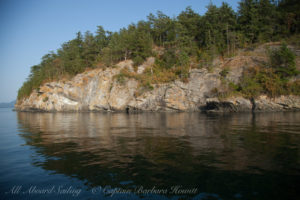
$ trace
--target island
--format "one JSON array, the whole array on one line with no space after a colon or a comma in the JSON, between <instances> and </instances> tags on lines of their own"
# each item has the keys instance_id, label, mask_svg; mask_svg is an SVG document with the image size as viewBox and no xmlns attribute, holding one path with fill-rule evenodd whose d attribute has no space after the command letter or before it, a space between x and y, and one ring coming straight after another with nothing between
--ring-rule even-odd
<instances>
[{"instance_id":1,"label":"island","mask_svg":"<svg viewBox=\"0 0 300 200\"><path fill-rule=\"evenodd\" d=\"M148 14L147 21L140 21L116 32L105 31L102 26L98 26L96 34L78 32L76 38L63 44L61 48L44 56L40 64L31 67L31 73L19 91L15 109L19 111L44 111L48 112L87 111L122 112L173 112L183 111L190 112L194 111L205 112L232 112L289 111L300 110L300 79L299 75L300 61L300 42L298 15L288 15L292 12L290 5L283 2L276 4L266 1L241 1L238 12L234 11L226 2L219 7L212 4L207 6L207 11L204 15L200 15L188 7L176 17L172 18L159 11L155 14Z\"/></svg>"}]
</instances>

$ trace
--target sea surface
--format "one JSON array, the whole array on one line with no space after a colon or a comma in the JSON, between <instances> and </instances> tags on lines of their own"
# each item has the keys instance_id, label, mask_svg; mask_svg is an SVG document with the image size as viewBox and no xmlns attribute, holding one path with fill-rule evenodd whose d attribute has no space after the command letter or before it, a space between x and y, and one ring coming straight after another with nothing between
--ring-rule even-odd
<instances>
[{"instance_id":1,"label":"sea surface","mask_svg":"<svg viewBox=\"0 0 300 200\"><path fill-rule=\"evenodd\" d=\"M231 200L250 199L300 199L300 112L208 115L199 113L147 113L137 114L115 113L36 113L14 112L9 108L0 108L0 199L170 199L174 200L181 199L227 199Z\"/></svg>"}]
</instances>

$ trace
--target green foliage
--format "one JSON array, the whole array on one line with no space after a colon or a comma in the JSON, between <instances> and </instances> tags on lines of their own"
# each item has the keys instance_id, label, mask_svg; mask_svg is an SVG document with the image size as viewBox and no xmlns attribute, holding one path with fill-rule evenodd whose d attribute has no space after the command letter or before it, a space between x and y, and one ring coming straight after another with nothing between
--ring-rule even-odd
<instances>
[{"instance_id":1,"label":"green foliage","mask_svg":"<svg viewBox=\"0 0 300 200\"><path fill-rule=\"evenodd\" d=\"M293 82L287 83L287 88L289 93L292 94L296 95L300 95L300 81L298 80Z\"/></svg>"},{"instance_id":2,"label":"green foliage","mask_svg":"<svg viewBox=\"0 0 300 200\"><path fill-rule=\"evenodd\" d=\"M279 16L279 12L277 11L276 6L272 1L268 0L258 0L260 1L252 0L244 0L239 3L239 16L238 20L239 28L244 35L248 43L260 42L264 42L272 40L273 38L278 32L280 24L278 23L280 20Z\"/></svg>"},{"instance_id":3,"label":"green foliage","mask_svg":"<svg viewBox=\"0 0 300 200\"><path fill-rule=\"evenodd\" d=\"M269 51L269 57L270 59L269 66L251 68L244 72L243 76L238 88L235 90L240 92L245 96L249 98L255 97L261 94L266 94L270 97L275 97L281 95L290 94L294 94L299 95L300 88L299 81L293 82L288 82L288 78L296 75L299 73L296 69L295 62L295 56L291 50L287 48L287 44L282 44L280 48Z\"/></svg>"},{"instance_id":4,"label":"green foliage","mask_svg":"<svg viewBox=\"0 0 300 200\"><path fill-rule=\"evenodd\" d=\"M232 36L233 31L237 29L236 20L236 13L224 2L220 8L218 8L214 5L210 4L207 8L208 9L202 21L204 27L204 31L203 36L205 38L203 46L210 50L212 55L222 54L223 55L226 51L229 55L229 50L235 46L235 39L233 35Z\"/></svg>"},{"instance_id":5,"label":"green foliage","mask_svg":"<svg viewBox=\"0 0 300 200\"><path fill-rule=\"evenodd\" d=\"M254 79L251 77L244 77L244 78L241 84L240 84L242 89L241 90L242 94L244 94L244 96L250 98L255 97L262 93L262 89L260 84Z\"/></svg>"},{"instance_id":6,"label":"green foliage","mask_svg":"<svg viewBox=\"0 0 300 200\"><path fill-rule=\"evenodd\" d=\"M118 83L122 84L122 86L125 82L125 75L122 73L118 73L120 74L116 75L116 77L115 77Z\"/></svg>"},{"instance_id":7,"label":"green foliage","mask_svg":"<svg viewBox=\"0 0 300 200\"><path fill-rule=\"evenodd\" d=\"M118 74L113 77L119 84L124 85L126 81L126 77L130 77L129 73L127 69L122 69L119 74Z\"/></svg>"},{"instance_id":8,"label":"green foliage","mask_svg":"<svg viewBox=\"0 0 300 200\"><path fill-rule=\"evenodd\" d=\"M272 50L269 52L270 62L270 66L274 69L276 74L277 74L281 77L279 78L285 79L289 78L289 77L297 75L299 73L296 68L295 57L294 53L288 48L286 44L282 44L280 48L278 49Z\"/></svg>"},{"instance_id":9,"label":"green foliage","mask_svg":"<svg viewBox=\"0 0 300 200\"><path fill-rule=\"evenodd\" d=\"M142 64L143 64L144 60L141 56L137 56L133 58L133 62L134 66L138 66Z\"/></svg>"},{"instance_id":10,"label":"green foliage","mask_svg":"<svg viewBox=\"0 0 300 200\"><path fill-rule=\"evenodd\" d=\"M285 34L292 34L299 33L300 29L300 5L298 0L280 0L279 3L278 8L280 16L280 21L282 25L281 27L280 25L281 31Z\"/></svg>"},{"instance_id":11,"label":"green foliage","mask_svg":"<svg viewBox=\"0 0 300 200\"><path fill-rule=\"evenodd\" d=\"M43 102L47 102L49 99L50 98L46 97L43 99Z\"/></svg>"},{"instance_id":12,"label":"green foliage","mask_svg":"<svg viewBox=\"0 0 300 200\"><path fill-rule=\"evenodd\" d=\"M175 66L177 57L176 59L175 49L174 48L170 48L166 50L165 51L164 53L160 58L156 59L156 64L160 66L160 67L165 69L169 69Z\"/></svg>"},{"instance_id":13,"label":"green foliage","mask_svg":"<svg viewBox=\"0 0 300 200\"><path fill-rule=\"evenodd\" d=\"M203 49L200 49L198 52L198 56L200 65L198 66L203 67L209 68L212 64L214 56L207 51Z\"/></svg>"},{"instance_id":14,"label":"green foliage","mask_svg":"<svg viewBox=\"0 0 300 200\"><path fill-rule=\"evenodd\" d=\"M239 91L245 96L249 98L255 97L261 94L265 94L269 96L270 97L275 97L281 95L292 94L296 94L299 92L298 83L293 84L289 83L285 79L281 77L271 68L260 67L256 67L250 69L245 72L244 73L240 84L238 89L237 87L237 91Z\"/></svg>"},{"instance_id":15,"label":"green foliage","mask_svg":"<svg viewBox=\"0 0 300 200\"><path fill-rule=\"evenodd\" d=\"M229 72L229 69L228 68L224 68L220 73L221 76L225 78Z\"/></svg>"},{"instance_id":16,"label":"green foliage","mask_svg":"<svg viewBox=\"0 0 300 200\"><path fill-rule=\"evenodd\" d=\"M180 51L178 57L176 61L176 65L179 66L186 66L188 65L190 61L190 57L188 55L185 51Z\"/></svg>"},{"instance_id":17,"label":"green foliage","mask_svg":"<svg viewBox=\"0 0 300 200\"><path fill-rule=\"evenodd\" d=\"M150 91L154 89L154 87L152 86L150 81L148 80L144 80L140 82L137 90L135 93L136 98L137 97L148 91Z\"/></svg>"},{"instance_id":18,"label":"green foliage","mask_svg":"<svg viewBox=\"0 0 300 200\"><path fill-rule=\"evenodd\" d=\"M174 24L174 20L173 20L169 17L160 11L158 11L156 16L151 13L148 17L148 20L151 27L151 34L156 45L157 44L159 46L164 46L165 44L166 43L171 41L174 40L176 33L175 35Z\"/></svg>"}]
</instances>

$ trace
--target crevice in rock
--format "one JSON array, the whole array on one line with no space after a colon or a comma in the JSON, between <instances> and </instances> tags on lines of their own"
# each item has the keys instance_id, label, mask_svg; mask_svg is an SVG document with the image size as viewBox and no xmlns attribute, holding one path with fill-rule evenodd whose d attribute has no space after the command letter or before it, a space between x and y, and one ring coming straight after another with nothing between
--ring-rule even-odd
<instances>
[{"instance_id":1,"label":"crevice in rock","mask_svg":"<svg viewBox=\"0 0 300 200\"><path fill-rule=\"evenodd\" d=\"M108 96L105 95L108 107L108 110L106 111L112 111L111 108L110 102L109 101L113 86L113 82L110 82L110 88L109 89Z\"/></svg>"},{"instance_id":2,"label":"crevice in rock","mask_svg":"<svg viewBox=\"0 0 300 200\"><path fill-rule=\"evenodd\" d=\"M284 109L287 109L289 106L287 104L281 103L279 103L277 104L283 106Z\"/></svg>"},{"instance_id":3,"label":"crevice in rock","mask_svg":"<svg viewBox=\"0 0 300 200\"><path fill-rule=\"evenodd\" d=\"M60 92L56 94L60 95L63 96L63 97L75 102L79 102L79 100L71 97L68 95L64 93Z\"/></svg>"},{"instance_id":4,"label":"crevice in rock","mask_svg":"<svg viewBox=\"0 0 300 200\"><path fill-rule=\"evenodd\" d=\"M181 89L182 90L189 91L189 88L186 88L182 87L175 82L174 81L174 85Z\"/></svg>"},{"instance_id":5,"label":"crevice in rock","mask_svg":"<svg viewBox=\"0 0 300 200\"><path fill-rule=\"evenodd\" d=\"M108 111L109 110L105 107L100 106L96 105L94 105L94 109L95 108L98 110Z\"/></svg>"},{"instance_id":6,"label":"crevice in rock","mask_svg":"<svg viewBox=\"0 0 300 200\"><path fill-rule=\"evenodd\" d=\"M54 89L54 86L53 86L49 84L44 85L52 89Z\"/></svg>"},{"instance_id":7,"label":"crevice in rock","mask_svg":"<svg viewBox=\"0 0 300 200\"><path fill-rule=\"evenodd\" d=\"M236 106L230 102L222 102L210 101L212 102L208 102L205 104L207 105L202 108L202 110L204 110L206 112L237 112L238 110Z\"/></svg>"},{"instance_id":8,"label":"crevice in rock","mask_svg":"<svg viewBox=\"0 0 300 200\"><path fill-rule=\"evenodd\" d=\"M180 112L181 110L173 107L167 106L164 107L166 108L176 111Z\"/></svg>"},{"instance_id":9,"label":"crevice in rock","mask_svg":"<svg viewBox=\"0 0 300 200\"><path fill-rule=\"evenodd\" d=\"M256 108L256 103L254 98L252 97L250 100L250 101L252 105L252 112L254 112Z\"/></svg>"},{"instance_id":10,"label":"crevice in rock","mask_svg":"<svg viewBox=\"0 0 300 200\"><path fill-rule=\"evenodd\" d=\"M167 86L164 91L164 93L162 99L160 101L160 105L165 108L167 108L167 106L165 105L167 105L165 100L166 98L167 90L171 88L170 86Z\"/></svg>"}]
</instances>

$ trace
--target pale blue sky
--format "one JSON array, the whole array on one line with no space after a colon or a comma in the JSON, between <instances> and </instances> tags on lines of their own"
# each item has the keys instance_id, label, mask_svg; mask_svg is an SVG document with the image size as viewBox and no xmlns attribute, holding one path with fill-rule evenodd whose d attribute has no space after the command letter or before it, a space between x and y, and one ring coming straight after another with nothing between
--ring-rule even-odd
<instances>
[{"instance_id":1,"label":"pale blue sky","mask_svg":"<svg viewBox=\"0 0 300 200\"><path fill-rule=\"evenodd\" d=\"M145 20L149 13L155 13L159 10L171 17L176 16L188 6L202 15L206 10L206 6L209 4L210 0L4 0L0 0L0 102L7 102L16 99L18 89L26 79L29 74L31 66L39 63L42 56L52 50L54 51L58 49L62 43L74 38L76 32L80 31L84 32L88 30L94 33L97 26L102 25L105 30L114 31L118 31L119 29L139 20ZM235 11L238 5L237 0L226 1ZM211 0L217 6L221 6L222 0Z\"/></svg>"}]
</instances>

